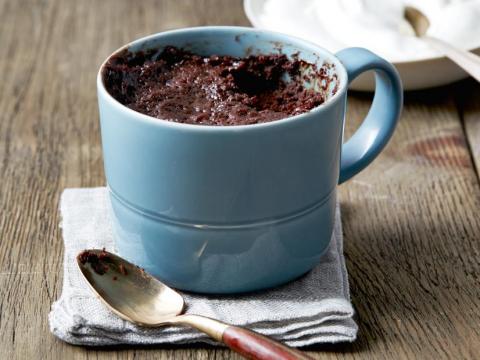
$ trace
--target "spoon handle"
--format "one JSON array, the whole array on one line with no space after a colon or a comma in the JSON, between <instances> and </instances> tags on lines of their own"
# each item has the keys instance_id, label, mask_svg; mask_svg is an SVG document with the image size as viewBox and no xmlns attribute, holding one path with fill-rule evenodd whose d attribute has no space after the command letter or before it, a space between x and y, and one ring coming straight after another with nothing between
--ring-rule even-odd
<instances>
[{"instance_id":1,"label":"spoon handle","mask_svg":"<svg viewBox=\"0 0 480 360\"><path fill-rule=\"evenodd\" d=\"M174 322L189 325L205 333L214 339L224 344L234 351L249 359L267 360L268 359L291 360L311 360L312 358L300 351L289 347L257 333L253 331L243 328L226 324L217 320L196 315L182 315L177 317Z\"/></svg>"},{"instance_id":2,"label":"spoon handle","mask_svg":"<svg viewBox=\"0 0 480 360\"><path fill-rule=\"evenodd\" d=\"M289 347L257 333L240 327L232 326L228 326L223 335L222 340L228 347L247 358L254 359L287 359L291 360L298 359L312 359L312 358L298 350Z\"/></svg>"},{"instance_id":3,"label":"spoon handle","mask_svg":"<svg viewBox=\"0 0 480 360\"><path fill-rule=\"evenodd\" d=\"M479 82L480 82L480 56L474 54L470 52L453 46L448 43L441 40L433 37L426 36L422 38L429 43L433 47L442 52L449 58Z\"/></svg>"}]
</instances>

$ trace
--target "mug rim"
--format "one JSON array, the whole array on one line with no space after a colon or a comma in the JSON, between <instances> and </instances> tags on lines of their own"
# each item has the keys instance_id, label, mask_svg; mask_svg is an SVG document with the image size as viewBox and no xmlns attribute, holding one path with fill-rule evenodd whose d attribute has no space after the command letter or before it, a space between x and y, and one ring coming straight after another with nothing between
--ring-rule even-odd
<instances>
[{"instance_id":1,"label":"mug rim","mask_svg":"<svg viewBox=\"0 0 480 360\"><path fill-rule=\"evenodd\" d=\"M320 46L312 42L293 36L274 31L238 26L201 26L197 27L190 27L164 31L139 38L128 43L115 50L104 60L99 69L97 75L97 88L98 96L101 97L111 105L120 111L124 111L136 119L147 124L157 126L165 126L184 130L207 131L243 131L266 128L276 126L286 126L301 121L306 121L308 117L313 116L329 109L341 100L347 89L348 79L348 75L344 66L338 58L331 52ZM282 37L286 39L279 42L285 43L290 42L297 47L306 49L312 52L322 55L335 65L335 72L339 81L336 93L320 105L306 112L293 116L289 116L273 121L251 124L224 126L182 123L154 117L134 110L121 103L110 94L105 87L102 74L104 68L106 64L112 57L120 52L133 46L148 42L159 37L166 37L177 34L194 32L215 31L230 31L236 35L240 35L246 33L255 33L269 36Z\"/></svg>"}]
</instances>

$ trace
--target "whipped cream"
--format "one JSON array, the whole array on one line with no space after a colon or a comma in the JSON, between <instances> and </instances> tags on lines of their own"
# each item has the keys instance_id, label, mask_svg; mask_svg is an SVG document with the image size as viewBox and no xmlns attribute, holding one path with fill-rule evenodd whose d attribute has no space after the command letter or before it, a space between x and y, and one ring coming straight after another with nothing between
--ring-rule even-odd
<instances>
[{"instance_id":1,"label":"whipped cream","mask_svg":"<svg viewBox=\"0 0 480 360\"><path fill-rule=\"evenodd\" d=\"M301 37L316 43L334 52L347 47L358 46L367 48L392 62L412 61L439 56L442 55L414 36L413 30L403 16L405 5L413 5L426 14L430 21L429 35L439 38L465 49L472 49L480 46L480 0L266 0L262 12L259 17L261 27Z\"/></svg>"}]
</instances>

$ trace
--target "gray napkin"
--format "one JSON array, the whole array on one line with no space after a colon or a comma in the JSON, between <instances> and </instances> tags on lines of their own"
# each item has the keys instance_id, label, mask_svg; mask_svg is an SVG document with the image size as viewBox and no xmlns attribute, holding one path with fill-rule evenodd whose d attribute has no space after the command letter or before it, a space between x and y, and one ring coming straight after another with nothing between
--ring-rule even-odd
<instances>
[{"instance_id":1,"label":"gray napkin","mask_svg":"<svg viewBox=\"0 0 480 360\"><path fill-rule=\"evenodd\" d=\"M281 341L291 346L301 346L329 342L352 341L356 339L357 327L352 318L354 311L350 302L348 282L342 247L342 233L339 209L337 210L336 224L332 241L320 264L306 275L286 285L270 290L249 294L222 296L212 296L184 294L188 313L207 316L232 324L244 326ZM190 328L172 327L149 329L138 327L119 318L104 307L87 286L75 264L75 256L84 248L103 248L114 251L114 240L109 216L110 208L106 187L85 189L66 189L62 195L60 207L62 218L63 240L65 245L63 288L61 296L53 305L49 316L50 330L57 337L72 344L89 345L134 344L182 344L200 342L214 344L208 337Z\"/></svg>"}]
</instances>

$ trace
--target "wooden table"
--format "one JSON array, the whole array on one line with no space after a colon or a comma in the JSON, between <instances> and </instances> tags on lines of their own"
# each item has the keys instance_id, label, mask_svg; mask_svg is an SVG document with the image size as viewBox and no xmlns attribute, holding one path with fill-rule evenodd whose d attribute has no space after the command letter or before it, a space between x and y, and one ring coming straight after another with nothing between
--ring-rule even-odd
<instances>
[{"instance_id":1,"label":"wooden table","mask_svg":"<svg viewBox=\"0 0 480 360\"><path fill-rule=\"evenodd\" d=\"M62 245L57 206L63 188L100 186L105 184L100 143L95 83L96 71L103 59L115 49L132 39L171 28L219 24L248 25L240 1L130 1L0 0L0 359L141 358L150 359L184 358L199 359L236 357L230 351L216 348L127 348L87 349L62 343L49 333L47 319L51 303L60 295L62 274ZM356 343L308 349L318 358L478 358L480 353L480 191L478 168L480 164L480 86L471 80L434 90L407 94L404 111L396 133L386 149L369 168L340 188L346 255L352 295L360 331ZM350 94L347 134L356 128L369 107L370 95Z\"/></svg>"}]
</instances>

